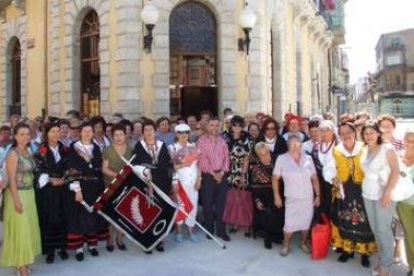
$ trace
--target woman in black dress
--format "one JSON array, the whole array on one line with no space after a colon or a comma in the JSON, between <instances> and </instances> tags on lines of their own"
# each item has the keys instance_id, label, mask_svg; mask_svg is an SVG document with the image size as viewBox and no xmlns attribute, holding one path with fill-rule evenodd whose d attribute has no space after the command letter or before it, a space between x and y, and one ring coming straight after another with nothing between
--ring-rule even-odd
<instances>
[{"instance_id":1,"label":"woman in black dress","mask_svg":"<svg viewBox=\"0 0 414 276\"><path fill-rule=\"evenodd\" d=\"M262 126L262 137L258 140L264 143L270 151L271 160L271 164L262 167L263 163L257 155L256 150L252 152L252 157L250 160L250 173L254 175L254 171L259 169L266 175L271 166L272 170L278 156L287 152L287 146L286 142L280 134L279 136L280 127L279 123L274 119L269 117L264 120ZM261 202L266 206L265 210L272 219L270 221L273 225L261 222L261 217L258 222L256 215L258 213L254 212L253 231L256 232L264 231L265 244L265 248L270 249L272 241L276 243L281 244L283 240L283 235L284 217L285 211L284 207L277 209L272 200L268 202L267 198ZM262 185L256 175L256 181L252 180L253 190L255 185L257 193L257 185ZM282 180L279 185L279 194L284 195L284 186ZM257 201L254 205L256 211L258 211ZM269 189L270 196L273 196L273 190ZM255 198L253 195L253 200L257 200ZM281 199L284 203L284 198ZM271 184L271 178L270 180L270 186Z\"/></svg>"},{"instance_id":2,"label":"woman in black dress","mask_svg":"<svg viewBox=\"0 0 414 276\"><path fill-rule=\"evenodd\" d=\"M40 145L38 150L34 156L36 162L38 182L36 186L36 198L41 235L42 247L43 254L47 255L46 260L47 263L53 263L56 249L62 260L69 258L66 250L66 241L67 233L64 208L64 200L67 192L63 178L64 170L68 149L59 141L60 135L60 125L56 122L52 122L45 125L44 142Z\"/></svg>"},{"instance_id":3,"label":"woman in black dress","mask_svg":"<svg viewBox=\"0 0 414 276\"><path fill-rule=\"evenodd\" d=\"M156 139L155 135L156 127L155 123L151 120L148 119L143 122L142 127L143 139L136 143L133 154L137 155L136 156L132 163L135 165L143 165L148 164L154 167L150 170L153 183L155 184L167 195L171 194L172 171L173 167L170 155L166 144ZM156 247L157 251L162 252L164 251L164 246L162 241Z\"/></svg>"},{"instance_id":4,"label":"woman in black dress","mask_svg":"<svg viewBox=\"0 0 414 276\"><path fill-rule=\"evenodd\" d=\"M71 144L68 155L65 176L66 181L69 182L69 189L74 192L69 194L67 198L67 210L66 215L68 223L68 247L72 249L76 249L76 259L81 262L84 257L83 249L84 241L87 241L88 246L88 250L92 256L98 256L99 254L96 248L98 240L108 240L108 226L101 217L94 213L90 213L80 204L84 201L91 206L104 190L104 184L102 176L102 161L101 152L99 146L92 142L93 136L93 128L91 124L85 123L81 126L80 140Z\"/></svg>"}]
</instances>

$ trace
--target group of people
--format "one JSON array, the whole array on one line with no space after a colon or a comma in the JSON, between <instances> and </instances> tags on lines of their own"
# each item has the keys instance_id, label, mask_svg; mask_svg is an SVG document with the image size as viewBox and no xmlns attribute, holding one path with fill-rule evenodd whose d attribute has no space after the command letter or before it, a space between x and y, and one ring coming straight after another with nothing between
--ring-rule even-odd
<instances>
[{"instance_id":1,"label":"group of people","mask_svg":"<svg viewBox=\"0 0 414 276\"><path fill-rule=\"evenodd\" d=\"M229 233L243 231L246 237L263 238L265 249L271 249L273 243L281 244L280 255L287 257L292 249L291 240L295 232L301 232L299 249L309 255L309 231L316 216L324 213L331 221L331 246L339 253L338 262L346 262L357 253L361 254L361 265L371 267L370 256L378 251L378 264L372 267L375 275L390 275L392 264L400 261L400 247L403 239L409 267L408 276L413 274L414 264L414 197L398 202L392 201L391 194L401 174L407 174L414 180L414 129L408 129L402 142L392 136L397 123L391 115L382 115L373 120L368 113L343 114L336 125L330 113L305 118L288 113L282 125L270 116L260 113L250 113L243 117L233 114L232 109L225 109L223 122L206 110L199 115L174 120L164 117L155 122L147 117L131 122L117 113L107 122L103 117L81 118L77 111L68 112L67 118L47 118L23 119L14 114L0 129L0 187L3 191L3 225L4 229L2 265L17 267L19 275L29 275L28 267L41 252L45 255L47 263L54 263L56 253L63 261L69 257L67 250L72 248L78 261L84 261L84 244L91 256L98 257L97 241L106 241L106 250L127 250L122 234L95 213L89 213L80 203L92 204L116 176L125 164L123 159L129 160L135 155L132 165L149 164L153 165L143 175L149 178L166 194L177 197L180 182L193 206L188 217L177 223L174 238L175 242L181 243L187 238L194 243L200 242L200 233L194 229L196 220L200 220L208 231L227 242L231 240ZM184 148L194 148L198 158L179 159L176 155ZM155 247L158 252L164 252L164 245L162 241Z\"/></svg>"}]
</instances>

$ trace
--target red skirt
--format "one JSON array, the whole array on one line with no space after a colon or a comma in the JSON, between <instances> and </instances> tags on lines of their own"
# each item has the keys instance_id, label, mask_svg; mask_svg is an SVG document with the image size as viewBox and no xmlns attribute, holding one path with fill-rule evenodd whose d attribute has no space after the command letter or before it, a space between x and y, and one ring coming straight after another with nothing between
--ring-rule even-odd
<instances>
[{"instance_id":1,"label":"red skirt","mask_svg":"<svg viewBox=\"0 0 414 276\"><path fill-rule=\"evenodd\" d=\"M233 189L228 189L226 197L226 201L223 216L223 221L228 224L231 224L236 226L245 227L250 227L252 222L253 205L252 200L251 192L249 191Z\"/></svg>"}]
</instances>

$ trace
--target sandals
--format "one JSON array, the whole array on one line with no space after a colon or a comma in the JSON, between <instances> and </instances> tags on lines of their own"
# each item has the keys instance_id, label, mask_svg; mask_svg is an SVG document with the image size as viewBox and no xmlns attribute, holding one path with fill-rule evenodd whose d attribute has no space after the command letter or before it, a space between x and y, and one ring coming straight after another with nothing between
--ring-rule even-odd
<instances>
[{"instance_id":1,"label":"sandals","mask_svg":"<svg viewBox=\"0 0 414 276\"><path fill-rule=\"evenodd\" d=\"M299 247L302 251L302 252L306 254L310 254L310 250L308 246L305 244L300 244Z\"/></svg>"},{"instance_id":2,"label":"sandals","mask_svg":"<svg viewBox=\"0 0 414 276\"><path fill-rule=\"evenodd\" d=\"M287 247L283 247L280 253L280 256L284 257L288 256L288 255L290 252L289 248Z\"/></svg>"}]
</instances>

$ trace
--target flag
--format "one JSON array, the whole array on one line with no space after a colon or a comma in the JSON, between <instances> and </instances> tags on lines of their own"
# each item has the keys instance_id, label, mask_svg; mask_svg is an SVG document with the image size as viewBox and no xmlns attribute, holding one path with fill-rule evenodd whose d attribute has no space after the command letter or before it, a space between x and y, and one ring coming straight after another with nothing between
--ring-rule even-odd
<instances>
[{"instance_id":1,"label":"flag","mask_svg":"<svg viewBox=\"0 0 414 276\"><path fill-rule=\"evenodd\" d=\"M189 214L192 210L194 207L185 190L182 184L179 180L176 180L177 183L176 184L178 188L177 197L177 199L179 203L186 213ZM183 220L188 216L185 214L181 211L179 211L176 217L176 222L178 222Z\"/></svg>"},{"instance_id":2,"label":"flag","mask_svg":"<svg viewBox=\"0 0 414 276\"><path fill-rule=\"evenodd\" d=\"M141 247L145 251L151 250L168 235L175 222L175 218L177 213L176 208L166 201L164 197L156 192L152 192L148 185L135 174L134 168L125 166L118 174L93 205L94 209L109 222L126 235L132 241Z\"/></svg>"}]
</instances>

